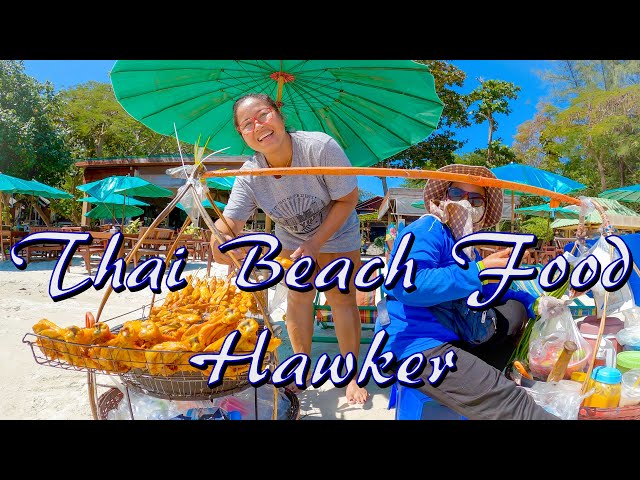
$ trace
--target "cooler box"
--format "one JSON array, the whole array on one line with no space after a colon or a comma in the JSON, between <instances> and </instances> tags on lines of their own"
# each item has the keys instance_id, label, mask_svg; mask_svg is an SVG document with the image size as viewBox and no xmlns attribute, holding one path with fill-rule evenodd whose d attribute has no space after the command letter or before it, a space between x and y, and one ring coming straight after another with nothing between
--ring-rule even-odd
<instances>
[{"instance_id":1,"label":"cooler box","mask_svg":"<svg viewBox=\"0 0 640 480\"><path fill-rule=\"evenodd\" d=\"M396 408L395 420L463 420L467 418L440 404L417 389L394 384L391 390L389 408Z\"/></svg>"}]
</instances>

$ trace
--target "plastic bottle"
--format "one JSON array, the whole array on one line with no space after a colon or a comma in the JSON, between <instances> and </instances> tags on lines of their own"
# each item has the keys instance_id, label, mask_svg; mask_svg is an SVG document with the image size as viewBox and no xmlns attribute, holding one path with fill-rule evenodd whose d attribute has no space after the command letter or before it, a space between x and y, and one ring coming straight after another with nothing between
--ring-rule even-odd
<instances>
[{"instance_id":1,"label":"plastic bottle","mask_svg":"<svg viewBox=\"0 0 640 480\"><path fill-rule=\"evenodd\" d=\"M588 390L595 389L593 393L584 400L584 407L613 408L618 407L620 401L622 373L618 369L604 366L598 366L593 369L590 381L589 380Z\"/></svg>"},{"instance_id":2,"label":"plastic bottle","mask_svg":"<svg viewBox=\"0 0 640 480\"><path fill-rule=\"evenodd\" d=\"M605 337L602 337L600 343L596 356L594 364L594 368L598 366L603 366L615 368L616 366L616 359L617 351L612 341Z\"/></svg>"}]
</instances>

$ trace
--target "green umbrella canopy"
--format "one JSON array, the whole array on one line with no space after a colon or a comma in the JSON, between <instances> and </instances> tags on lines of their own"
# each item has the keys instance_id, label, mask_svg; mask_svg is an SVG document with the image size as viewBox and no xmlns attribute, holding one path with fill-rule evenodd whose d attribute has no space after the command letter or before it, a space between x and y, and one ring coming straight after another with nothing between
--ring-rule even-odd
<instances>
[{"instance_id":1,"label":"green umbrella canopy","mask_svg":"<svg viewBox=\"0 0 640 480\"><path fill-rule=\"evenodd\" d=\"M76 187L80 190L102 201L110 195L114 193L122 194L128 196L132 196L151 197L155 198L160 197L170 197L174 195L172 191L155 185L139 177L127 176L112 176L101 180Z\"/></svg>"},{"instance_id":2,"label":"green umbrella canopy","mask_svg":"<svg viewBox=\"0 0 640 480\"><path fill-rule=\"evenodd\" d=\"M223 177L207 178L207 186L214 189L221 190L230 191L232 188L235 181L236 176L231 176L227 177Z\"/></svg>"},{"instance_id":3,"label":"green umbrella canopy","mask_svg":"<svg viewBox=\"0 0 640 480\"><path fill-rule=\"evenodd\" d=\"M40 188L45 192L38 195L45 198L58 199L69 199L75 197L71 194L62 190L46 185L33 179L29 182L36 185L36 187Z\"/></svg>"},{"instance_id":4,"label":"green umbrella canopy","mask_svg":"<svg viewBox=\"0 0 640 480\"><path fill-rule=\"evenodd\" d=\"M0 192L5 193L16 193L28 195L37 195L45 197L48 192L42 187L41 187L32 181L22 179L8 175L0 173Z\"/></svg>"},{"instance_id":5,"label":"green umbrella canopy","mask_svg":"<svg viewBox=\"0 0 640 480\"><path fill-rule=\"evenodd\" d=\"M141 208L129 205L123 207L115 205L107 205L101 204L83 215L89 218L100 219L118 219L122 217L132 217L141 215L145 212Z\"/></svg>"},{"instance_id":6,"label":"green umbrella canopy","mask_svg":"<svg viewBox=\"0 0 640 480\"><path fill-rule=\"evenodd\" d=\"M604 209L607 215L615 215L631 217L636 217L640 216L638 213L615 200L602 198L594 198ZM585 224L602 224L602 218L599 212L594 209L585 216ZM566 219L556 219L551 225L552 228L561 228L578 224L580 220Z\"/></svg>"},{"instance_id":7,"label":"green umbrella canopy","mask_svg":"<svg viewBox=\"0 0 640 480\"><path fill-rule=\"evenodd\" d=\"M226 204L218 201L215 201L216 206L222 211L226 206ZM202 205L206 208L213 208L209 200L205 199L202 203ZM177 207L184 211L186 211L184 206L179 202L178 201Z\"/></svg>"},{"instance_id":8,"label":"green umbrella canopy","mask_svg":"<svg viewBox=\"0 0 640 480\"><path fill-rule=\"evenodd\" d=\"M249 155L253 153L236 130L232 118L234 101L248 93L263 93L282 103L281 110L289 129L327 132L342 146L353 166L370 166L424 140L437 128L444 105L436 93L434 79L427 66L410 60L118 60L111 71L110 76L116 98L131 116L162 135L174 135L174 124L180 141L204 144L207 139L209 148L214 150L229 147L226 153L232 155Z\"/></svg>"},{"instance_id":9,"label":"green umbrella canopy","mask_svg":"<svg viewBox=\"0 0 640 480\"><path fill-rule=\"evenodd\" d=\"M603 198L620 201L631 202L640 202L640 184L636 184L619 188L607 190L599 194L598 197Z\"/></svg>"},{"instance_id":10,"label":"green umbrella canopy","mask_svg":"<svg viewBox=\"0 0 640 480\"><path fill-rule=\"evenodd\" d=\"M542 204L526 207L516 208L514 212L528 216L538 216L546 218L567 219L579 219L579 208L565 207L552 208L547 204Z\"/></svg>"},{"instance_id":11,"label":"green umbrella canopy","mask_svg":"<svg viewBox=\"0 0 640 480\"><path fill-rule=\"evenodd\" d=\"M102 200L98 199L94 197L86 197L76 200L79 202L85 202L97 204L110 204L122 206L122 205L141 206L149 206L149 204L131 197L126 197L122 195L118 194L110 194Z\"/></svg>"},{"instance_id":12,"label":"green umbrella canopy","mask_svg":"<svg viewBox=\"0 0 640 480\"><path fill-rule=\"evenodd\" d=\"M527 165L512 163L507 165L491 169L498 179L508 181L516 182L527 185L543 188L558 193L565 194L586 188L586 186L569 178L541 169ZM513 195L534 195L514 190ZM504 195L512 195L512 190L504 190Z\"/></svg>"}]
</instances>

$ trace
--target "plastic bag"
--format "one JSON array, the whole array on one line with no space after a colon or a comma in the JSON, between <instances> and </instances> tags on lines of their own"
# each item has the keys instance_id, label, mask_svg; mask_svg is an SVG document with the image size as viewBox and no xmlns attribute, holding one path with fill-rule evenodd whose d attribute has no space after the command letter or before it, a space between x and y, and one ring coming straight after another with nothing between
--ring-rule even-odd
<instances>
[{"instance_id":1,"label":"plastic bag","mask_svg":"<svg viewBox=\"0 0 640 480\"><path fill-rule=\"evenodd\" d=\"M201 204L207 197L208 187L205 182L200 181L200 176L194 176L195 165L184 165L182 166L166 170L167 174L174 177L187 179L185 183L178 190L177 195L179 196L185 189L189 189L180 200L180 204L191 219L193 225L198 225L200 217L200 210L197 203ZM191 184L194 188L190 188Z\"/></svg>"},{"instance_id":2,"label":"plastic bag","mask_svg":"<svg viewBox=\"0 0 640 480\"><path fill-rule=\"evenodd\" d=\"M567 303L571 301L563 301L550 296L542 296L539 301L538 310L541 318L532 327L529 343L528 356L529 367L533 376L540 380L546 380L562 351L565 341L573 341L578 347L571 357L564 378L569 378L572 373L578 371L586 371L593 349L579 331Z\"/></svg>"},{"instance_id":3,"label":"plastic bag","mask_svg":"<svg viewBox=\"0 0 640 480\"><path fill-rule=\"evenodd\" d=\"M536 382L531 388L523 387L534 400L540 406L550 413L564 420L577 420L581 402L587 397L592 394L591 390L582 395L581 393L582 383L566 380L561 380L558 382Z\"/></svg>"},{"instance_id":4,"label":"plastic bag","mask_svg":"<svg viewBox=\"0 0 640 480\"><path fill-rule=\"evenodd\" d=\"M640 350L640 325L628 327L621 330L617 332L616 337L619 344L623 345L625 350Z\"/></svg>"},{"instance_id":5,"label":"plastic bag","mask_svg":"<svg viewBox=\"0 0 640 480\"><path fill-rule=\"evenodd\" d=\"M635 303L633 294L627 282L621 288L613 292L609 292L607 304L607 315L626 310L635 307ZM603 271L607 266L620 257L618 250L606 241L606 237L601 236L595 244L589 249L589 253L595 256L600 263ZM592 288L595 304L598 312L602 312L604 307L605 289L599 280Z\"/></svg>"}]
</instances>

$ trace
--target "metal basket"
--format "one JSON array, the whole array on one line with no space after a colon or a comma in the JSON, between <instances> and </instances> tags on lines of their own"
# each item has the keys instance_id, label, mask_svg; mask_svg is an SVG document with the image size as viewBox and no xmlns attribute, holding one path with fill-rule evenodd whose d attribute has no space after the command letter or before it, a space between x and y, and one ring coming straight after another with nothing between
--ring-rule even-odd
<instances>
[{"instance_id":1,"label":"metal basket","mask_svg":"<svg viewBox=\"0 0 640 480\"><path fill-rule=\"evenodd\" d=\"M247 387L249 383L246 371L239 370L233 371L233 367L229 367L219 387L209 388L208 379L212 366L202 371L189 364L189 357L202 352L145 350L140 349L94 345L84 345L51 338L28 332L22 341L30 345L35 361L39 364L69 370L93 372L97 374L118 375L128 385L150 395L165 399L206 398L229 394ZM262 368L275 369L276 360L274 353L266 351ZM119 325L111 331L116 332L123 326ZM257 333L258 334L267 327L262 326Z\"/></svg>"},{"instance_id":2,"label":"metal basket","mask_svg":"<svg viewBox=\"0 0 640 480\"><path fill-rule=\"evenodd\" d=\"M117 388L111 388L101 395L98 400L98 415L100 420L107 420L109 412L117 408L124 397L122 391ZM291 404L287 411L286 416L283 420L298 420L300 417L300 406L299 401L296 395L288 389L285 388L284 391Z\"/></svg>"}]
</instances>

